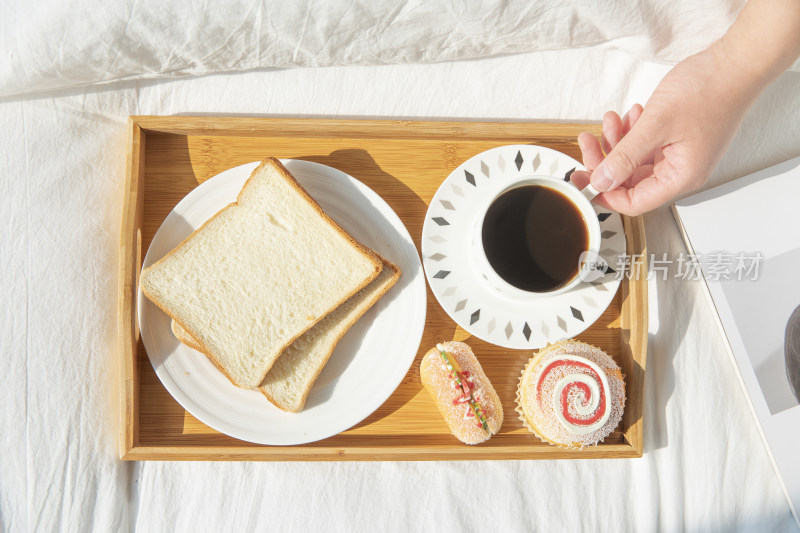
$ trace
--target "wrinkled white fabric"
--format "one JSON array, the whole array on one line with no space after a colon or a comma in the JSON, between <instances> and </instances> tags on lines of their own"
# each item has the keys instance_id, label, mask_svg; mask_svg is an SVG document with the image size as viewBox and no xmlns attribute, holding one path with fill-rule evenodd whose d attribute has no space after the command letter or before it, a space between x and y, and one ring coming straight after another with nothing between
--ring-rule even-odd
<instances>
[{"instance_id":1,"label":"wrinkled white fabric","mask_svg":"<svg viewBox=\"0 0 800 533\"><path fill-rule=\"evenodd\" d=\"M456 2L421 0L344 0L335 2L315 0L281 1L234 0L222 2L143 0L102 1L98 0L16 0L0 4L0 40L4 52L0 58L0 96L127 79L144 79L299 66L361 65L438 62L609 43L642 58L675 63L724 33L743 4L743 0L704 2L688 0L626 2L619 0L577 0L559 1L501 0Z\"/></svg>"},{"instance_id":2,"label":"wrinkled white fabric","mask_svg":"<svg viewBox=\"0 0 800 533\"><path fill-rule=\"evenodd\" d=\"M434 64L301 68L188 78L131 81L0 100L0 297L0 388L0 531L229 531L245 530L308 531L420 531L449 529L472 531L791 531L796 529L700 284L672 279L651 283L651 329L645 387L645 457L630 460L301 463L120 462L117 458L115 377L116 277L128 114L218 114L570 121L598 120L606 109L622 110L645 100L669 67L640 59L609 45ZM786 73L758 101L708 184L716 184L800 155L800 74ZM650 252L674 256L685 249L669 212L663 208L645 217ZM30 78L25 92L53 89L52 82L88 83L83 74ZM150 57L127 50L133 71L145 71Z\"/></svg>"}]
</instances>

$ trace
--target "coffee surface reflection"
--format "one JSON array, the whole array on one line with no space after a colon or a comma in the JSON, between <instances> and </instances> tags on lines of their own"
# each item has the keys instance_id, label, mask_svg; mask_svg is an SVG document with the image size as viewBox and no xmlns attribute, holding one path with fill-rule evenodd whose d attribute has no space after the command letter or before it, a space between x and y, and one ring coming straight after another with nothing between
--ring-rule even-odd
<instances>
[{"instance_id":1,"label":"coffee surface reflection","mask_svg":"<svg viewBox=\"0 0 800 533\"><path fill-rule=\"evenodd\" d=\"M490 206L483 220L481 236L485 255L492 269L506 282L519 289L531 292L547 292L556 290L572 281L578 275L580 255L588 249L589 239L588 229L577 206L561 192L542 185L524 185L510 190L500 195Z\"/></svg>"}]
</instances>

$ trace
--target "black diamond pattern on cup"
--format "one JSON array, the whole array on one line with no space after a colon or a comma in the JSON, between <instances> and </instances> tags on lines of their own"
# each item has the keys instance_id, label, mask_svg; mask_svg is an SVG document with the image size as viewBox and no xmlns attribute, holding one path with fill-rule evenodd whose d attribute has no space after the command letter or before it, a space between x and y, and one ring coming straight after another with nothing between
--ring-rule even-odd
<instances>
[{"instance_id":1,"label":"black diamond pattern on cup","mask_svg":"<svg viewBox=\"0 0 800 533\"><path fill-rule=\"evenodd\" d=\"M429 259L436 261L439 261L446 258L446 255L442 254L437 252L438 253L432 254L434 255L429 256Z\"/></svg>"},{"instance_id":2,"label":"black diamond pattern on cup","mask_svg":"<svg viewBox=\"0 0 800 533\"><path fill-rule=\"evenodd\" d=\"M488 178L490 177L489 172L489 168L487 164L483 161L481 161L481 172Z\"/></svg>"},{"instance_id":3,"label":"black diamond pattern on cup","mask_svg":"<svg viewBox=\"0 0 800 533\"><path fill-rule=\"evenodd\" d=\"M449 225L449 223L445 218L441 217L434 217L431 219L435 222L440 226L445 226Z\"/></svg>"},{"instance_id":4,"label":"black diamond pattern on cup","mask_svg":"<svg viewBox=\"0 0 800 533\"><path fill-rule=\"evenodd\" d=\"M515 158L514 161L517 167L518 171L521 170L522 162L523 164L523 159L520 151L518 151L518 153Z\"/></svg>"},{"instance_id":5,"label":"black diamond pattern on cup","mask_svg":"<svg viewBox=\"0 0 800 533\"><path fill-rule=\"evenodd\" d=\"M570 181L571 176L576 169L576 167L573 167L573 168L566 172L564 176L564 181Z\"/></svg>"},{"instance_id":6,"label":"black diamond pattern on cup","mask_svg":"<svg viewBox=\"0 0 800 533\"><path fill-rule=\"evenodd\" d=\"M528 323L526 321L525 323L522 332L526 339L526 340L530 340L530 338L532 331Z\"/></svg>"},{"instance_id":7,"label":"black diamond pattern on cup","mask_svg":"<svg viewBox=\"0 0 800 533\"><path fill-rule=\"evenodd\" d=\"M455 311L455 312L459 312L460 311L465 307L467 303L467 299L465 299L460 301L456 304Z\"/></svg>"},{"instance_id":8,"label":"black diamond pattern on cup","mask_svg":"<svg viewBox=\"0 0 800 533\"><path fill-rule=\"evenodd\" d=\"M582 314L581 311L571 306L570 305L571 312L574 317L584 323L584 319Z\"/></svg>"},{"instance_id":9,"label":"black diamond pattern on cup","mask_svg":"<svg viewBox=\"0 0 800 533\"><path fill-rule=\"evenodd\" d=\"M476 186L474 175L469 172L465 170L465 177L467 182L474 186Z\"/></svg>"},{"instance_id":10,"label":"black diamond pattern on cup","mask_svg":"<svg viewBox=\"0 0 800 533\"><path fill-rule=\"evenodd\" d=\"M603 239L607 239L617 234L616 233L616 232L610 230L606 230L602 232L601 236Z\"/></svg>"},{"instance_id":11,"label":"black diamond pattern on cup","mask_svg":"<svg viewBox=\"0 0 800 533\"><path fill-rule=\"evenodd\" d=\"M451 272L452 271L440 270L433 277L436 279L445 279Z\"/></svg>"},{"instance_id":12,"label":"black diamond pattern on cup","mask_svg":"<svg viewBox=\"0 0 800 533\"><path fill-rule=\"evenodd\" d=\"M507 340L509 339L513 332L513 328L511 322L508 322L507 326L504 329L504 331L506 335Z\"/></svg>"},{"instance_id":13,"label":"black diamond pattern on cup","mask_svg":"<svg viewBox=\"0 0 800 533\"><path fill-rule=\"evenodd\" d=\"M455 208L450 201L446 200L440 200L441 203L444 208L448 210L455 210Z\"/></svg>"},{"instance_id":14,"label":"black diamond pattern on cup","mask_svg":"<svg viewBox=\"0 0 800 533\"><path fill-rule=\"evenodd\" d=\"M477 310L471 314L470 319L470 325L474 324L479 320L480 316L480 309Z\"/></svg>"},{"instance_id":15,"label":"black diamond pattern on cup","mask_svg":"<svg viewBox=\"0 0 800 533\"><path fill-rule=\"evenodd\" d=\"M598 216L598 220L601 222L603 222L610 217L612 213L599 213Z\"/></svg>"}]
</instances>

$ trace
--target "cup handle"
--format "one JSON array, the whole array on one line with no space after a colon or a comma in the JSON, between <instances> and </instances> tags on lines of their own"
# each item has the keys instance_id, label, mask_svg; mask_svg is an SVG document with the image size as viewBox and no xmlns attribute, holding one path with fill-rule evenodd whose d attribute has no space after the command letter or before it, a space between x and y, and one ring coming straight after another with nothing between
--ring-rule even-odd
<instances>
[{"instance_id":1,"label":"cup handle","mask_svg":"<svg viewBox=\"0 0 800 533\"><path fill-rule=\"evenodd\" d=\"M591 184L589 184L581 190L581 193L591 202L599 193Z\"/></svg>"}]
</instances>

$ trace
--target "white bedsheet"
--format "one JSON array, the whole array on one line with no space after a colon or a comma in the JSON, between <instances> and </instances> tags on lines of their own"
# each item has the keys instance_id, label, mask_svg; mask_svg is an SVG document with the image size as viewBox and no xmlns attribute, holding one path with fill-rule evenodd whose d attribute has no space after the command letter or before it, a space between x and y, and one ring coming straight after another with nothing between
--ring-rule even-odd
<instances>
[{"instance_id":1,"label":"white bedsheet","mask_svg":"<svg viewBox=\"0 0 800 533\"><path fill-rule=\"evenodd\" d=\"M531 2L527 0L492 0L461 2L418 0L395 2L390 0L278 1L229 0L221 4L199 5L195 2L152 0L119 0L111 3L97 0L22 0L0 4L0 39L7 53L0 61L0 96L127 79L156 79L214 72L234 72L260 68L281 68L303 66L360 65L436 62L612 43L638 56L674 62L699 49L723 33L743 4L743 0L709 2L644 0L634 3L617 0Z\"/></svg>"},{"instance_id":2,"label":"white bedsheet","mask_svg":"<svg viewBox=\"0 0 800 533\"><path fill-rule=\"evenodd\" d=\"M263 530L290 531L548 530L621 531L789 531L795 527L699 283L673 280L651 282L651 329L645 389L645 457L633 460L369 463L124 463L117 460L114 378L117 253L126 149L126 119L129 114L222 114L518 120L598 120L607 108L622 111L646 98L669 67L661 62L665 37L642 33L642 47L611 41L578 49L551 50L432 64L404 64L413 61L460 58L465 54L329 61L356 65L256 71L189 77L199 72L248 69L232 60L193 70L192 62L164 64L123 46L124 69L85 65L57 44L86 26L77 16L59 33L48 34L35 28L79 4L62 6L2 3L2 71L0 189L0 381L0 531L196 531ZM709 183L720 183L800 154L800 74L789 72L760 98ZM662 209L645 216L649 251L674 257L685 250L669 211ZM60 62L20 67L10 55L41 58L34 45L62 53ZM483 35L495 49L475 49L468 57L515 52ZM579 16L566 25L567 32L581 26ZM141 3L135 8L144 15L154 8ZM344 53L341 45L329 45L330 54Z\"/></svg>"}]
</instances>

